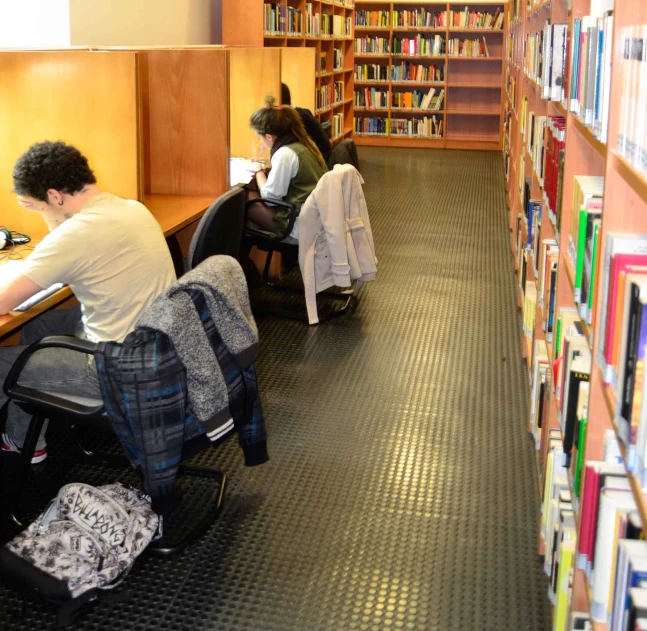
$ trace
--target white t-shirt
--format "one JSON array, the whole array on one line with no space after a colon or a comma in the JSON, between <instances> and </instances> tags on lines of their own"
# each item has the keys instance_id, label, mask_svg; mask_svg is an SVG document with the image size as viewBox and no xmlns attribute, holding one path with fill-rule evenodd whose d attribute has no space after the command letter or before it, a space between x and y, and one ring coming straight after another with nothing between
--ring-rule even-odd
<instances>
[{"instance_id":1,"label":"white t-shirt","mask_svg":"<svg viewBox=\"0 0 647 631\"><path fill-rule=\"evenodd\" d=\"M93 341L122 341L132 330L141 313L165 289L176 281L174 267L166 241L158 223L143 204L107 193L101 193L84 204L81 211L59 225L40 242L22 266L21 273L44 289L57 282L68 283L81 304L83 325L86 336Z\"/></svg>"},{"instance_id":2,"label":"white t-shirt","mask_svg":"<svg viewBox=\"0 0 647 631\"><path fill-rule=\"evenodd\" d=\"M287 194L291 180L297 175L299 167L299 159L297 153L287 146L283 146L276 151L271 160L271 169L268 176L267 183L260 189L261 197L274 200L281 201ZM298 218L297 216L290 236L295 239L298 239Z\"/></svg>"}]
</instances>

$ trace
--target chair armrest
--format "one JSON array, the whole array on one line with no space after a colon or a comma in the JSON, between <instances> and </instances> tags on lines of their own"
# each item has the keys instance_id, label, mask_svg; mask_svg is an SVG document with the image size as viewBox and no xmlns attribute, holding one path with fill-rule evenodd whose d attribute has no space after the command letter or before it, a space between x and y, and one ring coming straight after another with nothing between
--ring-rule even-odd
<instances>
[{"instance_id":1,"label":"chair armrest","mask_svg":"<svg viewBox=\"0 0 647 631\"><path fill-rule=\"evenodd\" d=\"M79 417L88 417L100 415L104 412L104 406L102 402L100 406L88 406L35 388L22 386L18 382L21 374L30 357L37 351L48 348L61 348L90 355L94 355L99 345L95 343L72 336L49 336L31 345L25 349L14 363L4 383L3 387L5 394L15 402L30 404L40 407L46 407L62 413L69 414Z\"/></svg>"},{"instance_id":2,"label":"chair armrest","mask_svg":"<svg viewBox=\"0 0 647 631\"><path fill-rule=\"evenodd\" d=\"M245 204L245 214L247 214L247 210L250 205L259 202L263 203L268 206L274 206L288 209L289 213L288 220L288 224L285 230L281 233L275 236L268 233L245 227L245 233L251 235L264 238L271 241L283 241L291 235L297 216L297 209L292 205L282 201L268 199L266 198L256 198L258 199L248 200Z\"/></svg>"}]
</instances>

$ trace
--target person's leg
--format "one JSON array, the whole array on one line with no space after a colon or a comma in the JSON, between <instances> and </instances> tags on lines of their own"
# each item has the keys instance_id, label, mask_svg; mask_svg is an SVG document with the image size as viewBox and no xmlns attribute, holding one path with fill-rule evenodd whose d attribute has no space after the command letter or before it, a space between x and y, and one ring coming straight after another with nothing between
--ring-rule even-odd
<instances>
[{"instance_id":1,"label":"person's leg","mask_svg":"<svg viewBox=\"0 0 647 631\"><path fill-rule=\"evenodd\" d=\"M96 371L93 363L89 363L87 355L63 349L44 349L33 355L23 370L20 381L21 385L38 387L48 391L97 398L101 398ZM72 335L80 333L80 308L57 310L44 314L25 327L21 336L21 347L0 347L0 380L4 380L16 358L27 345L52 334ZM8 411L6 434L9 442L19 448L23 445L31 417L14 404L10 403ZM45 426L37 443L37 451L45 448ZM4 404L6 398L3 392L0 396L0 405Z\"/></svg>"},{"instance_id":2,"label":"person's leg","mask_svg":"<svg viewBox=\"0 0 647 631\"><path fill-rule=\"evenodd\" d=\"M277 230L277 226L274 220L277 211L260 202L250 205L247 209L247 223L250 228L273 232ZM248 201L261 198L258 192L247 190L246 200Z\"/></svg>"}]
</instances>

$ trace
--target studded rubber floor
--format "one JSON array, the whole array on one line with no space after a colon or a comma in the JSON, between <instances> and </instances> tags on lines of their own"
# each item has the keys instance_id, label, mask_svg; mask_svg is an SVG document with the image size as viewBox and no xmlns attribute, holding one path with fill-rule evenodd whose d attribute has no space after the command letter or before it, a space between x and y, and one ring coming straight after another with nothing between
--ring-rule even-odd
<instances>
[{"instance_id":1,"label":"studded rubber floor","mask_svg":"<svg viewBox=\"0 0 647 631\"><path fill-rule=\"evenodd\" d=\"M528 388L519 349L520 316L515 305L515 286L509 249L500 153L366 149L360 155L379 262L378 281L363 287L354 312L315 327L271 317L259 318L262 348L258 364L269 430L270 463L246 470L235 439L201 459L227 471L229 484L221 516L200 542L173 560L141 559L123 586L131 595L125 603L93 607L73 628L92 630L365 631L400 629L415 631L544 631L551 628L546 586L536 553L538 494L532 447L525 428ZM50 467L34 478L33 498L45 499L44 485L78 479L98 484L129 476L76 463L70 446L52 432ZM49 610L0 586L0 629L54 629L54 617Z\"/></svg>"}]
</instances>

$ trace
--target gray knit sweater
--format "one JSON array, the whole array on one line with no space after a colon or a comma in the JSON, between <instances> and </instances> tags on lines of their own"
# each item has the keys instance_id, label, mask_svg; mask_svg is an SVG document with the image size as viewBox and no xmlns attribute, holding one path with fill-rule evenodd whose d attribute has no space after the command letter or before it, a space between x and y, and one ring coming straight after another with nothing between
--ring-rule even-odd
<instances>
[{"instance_id":1,"label":"gray knit sweater","mask_svg":"<svg viewBox=\"0 0 647 631\"><path fill-rule=\"evenodd\" d=\"M212 318L224 343L235 358L240 369L244 370L252 364L258 351L258 332L251 310L247 285L242 269L234 258L227 256L213 256L206 260L157 297L151 307L145 310L137 325L163 332L171 339L187 372L188 396L192 411L206 430L210 439L215 440L233 429L233 421L229 412L227 385L191 297L186 293L186 289L197 289L203 293Z\"/></svg>"}]
</instances>

